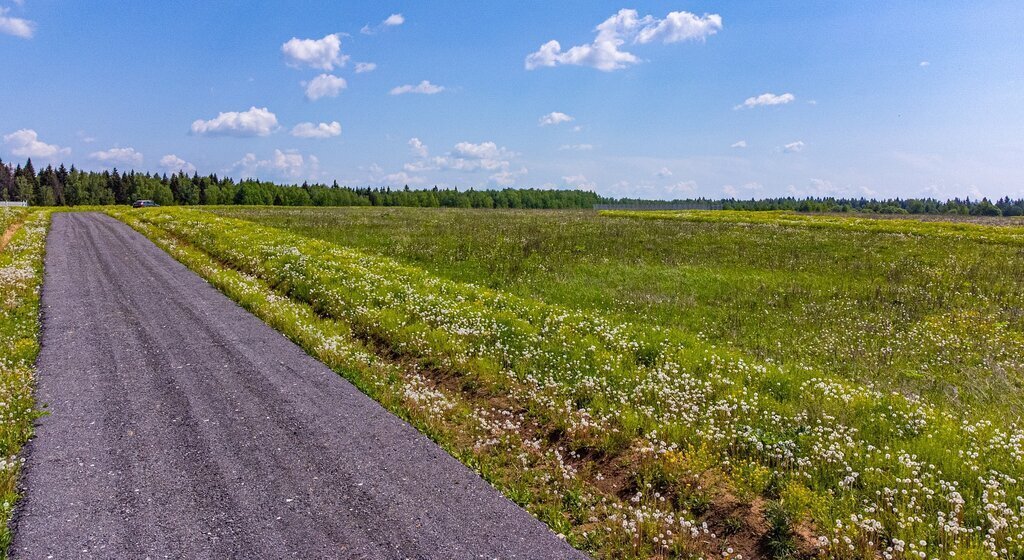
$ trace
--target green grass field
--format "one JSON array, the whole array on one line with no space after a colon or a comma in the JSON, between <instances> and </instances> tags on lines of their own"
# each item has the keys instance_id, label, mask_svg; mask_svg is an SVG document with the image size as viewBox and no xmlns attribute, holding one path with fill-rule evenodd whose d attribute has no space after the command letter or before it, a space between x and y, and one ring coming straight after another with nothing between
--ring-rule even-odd
<instances>
[{"instance_id":1,"label":"green grass field","mask_svg":"<svg viewBox=\"0 0 1024 560\"><path fill-rule=\"evenodd\" d=\"M397 259L451 280L473 283L575 309L594 311L628 321L681 329L716 345L733 346L755 359L820 369L886 389L915 392L957 409L994 404L1017 415L1024 404L1020 388L1024 362L1024 228L955 223L857 219L762 213L690 212L684 220L640 219L628 215L606 217L583 211L484 211L368 208L283 210L262 208L219 210L220 215L237 217Z\"/></svg>"},{"instance_id":2,"label":"green grass field","mask_svg":"<svg viewBox=\"0 0 1024 560\"><path fill-rule=\"evenodd\" d=\"M971 558L1024 555L1024 498L1020 384L1024 358L1024 246L1019 225L929 222L722 212L670 213L519 212L369 208L347 209L222 208L215 210L112 211L426 433L572 542L602 558L697 557Z\"/></svg>"}]
</instances>

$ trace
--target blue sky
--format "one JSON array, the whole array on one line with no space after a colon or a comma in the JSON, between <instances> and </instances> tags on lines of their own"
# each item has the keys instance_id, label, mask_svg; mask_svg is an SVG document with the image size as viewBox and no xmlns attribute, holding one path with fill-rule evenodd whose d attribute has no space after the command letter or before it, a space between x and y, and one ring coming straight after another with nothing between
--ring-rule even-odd
<instances>
[{"instance_id":1,"label":"blue sky","mask_svg":"<svg viewBox=\"0 0 1024 560\"><path fill-rule=\"evenodd\" d=\"M866 3L782 2L373 2L201 2L187 3L0 0L0 157L7 161L66 162L90 169L190 170L291 182L336 180L349 185L588 188L607 195L655 198L803 196L1024 196L1024 4L1017 2Z\"/></svg>"}]
</instances>

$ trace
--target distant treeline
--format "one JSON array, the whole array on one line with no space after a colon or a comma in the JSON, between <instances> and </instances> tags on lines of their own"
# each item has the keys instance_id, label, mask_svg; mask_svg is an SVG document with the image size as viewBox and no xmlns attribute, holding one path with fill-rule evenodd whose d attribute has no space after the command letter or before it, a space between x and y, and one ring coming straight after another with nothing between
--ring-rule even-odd
<instances>
[{"instance_id":1,"label":"distant treeline","mask_svg":"<svg viewBox=\"0 0 1024 560\"><path fill-rule=\"evenodd\" d=\"M810 197L806 198L782 197L774 198L744 200L728 199L713 200L704 198L667 201L654 201L638 199L619 199L609 205L614 208L650 210L667 209L694 209L768 211L779 210L822 213L839 212L857 212L877 214L950 214L984 216L1024 216L1024 199L1012 199L1004 197L994 201L984 198L974 200L957 198L945 201L929 198L887 199L883 200L859 198Z\"/></svg>"},{"instance_id":2,"label":"distant treeline","mask_svg":"<svg viewBox=\"0 0 1024 560\"><path fill-rule=\"evenodd\" d=\"M667 208L698 208L736 210L786 210L802 212L851 212L905 214L951 214L997 216L1024 216L1024 199L975 200L895 199L798 198L790 197L757 200L701 199L666 201L607 198L588 191L571 190L510 188L499 190L418 189L364 188L320 184L284 185L254 180L236 181L213 174L205 176L177 173L172 175L113 171L95 172L49 166L37 173L30 159L24 164L13 166L0 160L0 201L25 201L34 206L63 206L129 204L138 199L150 199L162 205L270 205L293 206L384 206L541 209L590 208L600 204L649 209Z\"/></svg>"},{"instance_id":3,"label":"distant treeline","mask_svg":"<svg viewBox=\"0 0 1024 560\"><path fill-rule=\"evenodd\" d=\"M180 173L169 175L114 171L92 172L49 166L37 173L30 159L23 165L13 167L0 161L0 201L10 200L25 201L34 206L64 206L129 204L136 200L149 199L163 205L270 205L293 206L383 206L552 209L573 208L589 208L607 200L594 193L576 190L513 189L491 190L426 189L352 188L344 186L319 184L285 185L253 180L237 182L230 178L220 178L214 174L203 176Z\"/></svg>"}]
</instances>

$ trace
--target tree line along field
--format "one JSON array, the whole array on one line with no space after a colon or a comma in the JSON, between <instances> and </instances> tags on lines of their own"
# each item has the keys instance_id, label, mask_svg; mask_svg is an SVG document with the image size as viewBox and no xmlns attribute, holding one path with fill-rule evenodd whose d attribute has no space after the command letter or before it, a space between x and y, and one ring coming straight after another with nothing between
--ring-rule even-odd
<instances>
[{"instance_id":1,"label":"tree line along field","mask_svg":"<svg viewBox=\"0 0 1024 560\"><path fill-rule=\"evenodd\" d=\"M881 215L1024 216L1024 199L955 199L942 201L934 199L882 199L821 197L736 200L687 199L670 202L623 198L615 199L580 190L521 188L509 187L499 190L483 190L433 187L410 189L407 184L373 188L341 186L335 181L330 185L321 183L283 184L251 179L236 180L214 174L202 176L179 171L170 175L113 170L98 172L51 164L37 171L30 157L23 165L0 161L0 201L23 201L34 206L77 206L129 204L139 199L151 199L161 205L189 205L346 206L369 206L560 209L593 207L600 204L662 207L678 205L690 208L769 211L784 210L803 212L868 213Z\"/></svg>"},{"instance_id":2,"label":"tree line along field","mask_svg":"<svg viewBox=\"0 0 1024 560\"><path fill-rule=\"evenodd\" d=\"M211 211L176 209L110 210L420 429L576 545L602 558L696 557L1011 558L1022 553L1021 395L1024 253L1019 226L719 212L618 214L365 208L329 209L218 208Z\"/></svg>"}]
</instances>

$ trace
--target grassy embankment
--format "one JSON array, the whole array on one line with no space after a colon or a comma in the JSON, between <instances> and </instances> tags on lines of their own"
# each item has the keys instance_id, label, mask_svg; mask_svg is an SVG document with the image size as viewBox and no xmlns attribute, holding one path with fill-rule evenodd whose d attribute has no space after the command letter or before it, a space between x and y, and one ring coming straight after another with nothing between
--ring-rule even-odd
<instances>
[{"instance_id":1,"label":"grassy embankment","mask_svg":"<svg viewBox=\"0 0 1024 560\"><path fill-rule=\"evenodd\" d=\"M19 455L22 446L31 435L33 421L39 416L33 407L34 362L39 349L38 341L39 325L39 297L42 278L45 241L49 216L48 212L0 208L0 528L0 557L4 556L11 537L8 524L18 497L17 482L22 460Z\"/></svg>"},{"instance_id":2,"label":"grassy embankment","mask_svg":"<svg viewBox=\"0 0 1024 560\"><path fill-rule=\"evenodd\" d=\"M165 244L177 256L207 276L232 275L250 287L232 292L230 281L217 284L238 300L254 296L306 310L306 318L271 317L275 304L249 306L311 351L357 381L363 389L402 411L509 495L582 547L607 557L739 553L747 557L818 553L836 557L957 555L971 557L1020 553L1020 438L1012 395L986 390L961 394L965 372L1002 367L1007 390L1014 388L1020 322L1000 320L1017 302L1002 281L989 292L965 283L960 291L915 302L900 300L989 273L972 263L974 241L1008 258L992 278L1020 273L1020 247L1010 242L943 239L953 250L936 256L927 235L804 228L778 224L724 224L606 218L583 214L427 213L428 218L483 245L478 256L457 239L418 237L419 243L387 245L418 227L371 214L361 227L302 225L302 220L334 219L330 214L283 214L315 234L363 246L355 250L196 211L164 210L120 215ZM871 356L874 345L908 326L936 348L963 346L936 366L943 378L902 369L929 351L906 356L890 349L888 362ZM783 347L809 328L841 333L822 313L856 314L840 327L861 329L860 349L845 348L840 337L824 340L832 352L851 351L852 367L837 368L829 351L792 352ZM414 256L464 251L465 259L433 259L434 274L371 253L372 243ZM619 299L644 275L663 279L644 294L686 296L635 306ZM501 291L440 278L474 273ZM988 320L997 334L977 344L970 329ZM970 322L947 325L934 319L961 312L975 314ZM725 310L704 318L702 306L718 296ZM392 230L378 243L369 232L382 220ZM251 210L248 218L279 219L266 210ZM604 285L587 291L576 278ZM998 346L1006 355L979 359ZM555 270L545 286L530 286ZM545 302L524 297L535 290ZM933 282L918 286L913 274ZM714 537L699 528L707 521Z\"/></svg>"}]
</instances>

